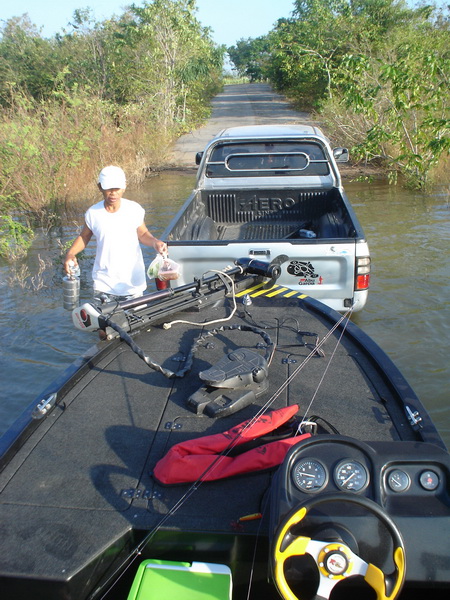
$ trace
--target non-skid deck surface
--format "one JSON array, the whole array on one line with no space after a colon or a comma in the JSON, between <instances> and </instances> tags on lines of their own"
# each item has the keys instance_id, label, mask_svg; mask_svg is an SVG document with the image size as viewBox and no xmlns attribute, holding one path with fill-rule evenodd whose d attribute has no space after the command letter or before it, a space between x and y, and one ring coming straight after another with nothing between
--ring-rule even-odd
<instances>
[{"instance_id":1,"label":"non-skid deck surface","mask_svg":"<svg viewBox=\"0 0 450 600\"><path fill-rule=\"evenodd\" d=\"M255 347L264 340L253 332L220 332L197 351L192 371L182 379L168 379L152 370L125 345L120 345L89 372L65 398L63 409L57 408L43 425L40 444L29 441L0 478L2 511L3 515L0 560L1 571L23 569L24 573L59 577L65 570L75 573L97 553L121 538L131 528L148 531L160 524L190 486L164 487L154 482L150 474L155 464L173 444L194 437L221 432L253 416L258 407L252 405L229 417L218 419L195 415L186 408L186 399L202 385L197 373L218 361L223 355L239 347ZM388 440L396 437L381 398L387 399L387 390L374 390L375 373L362 374L358 350L339 345L322 385L317 389L337 342L333 335L324 347L325 357L313 357L272 404L272 410L298 402L301 415L315 398L307 413L324 417L342 434L368 439ZM233 525L241 516L259 512L271 479L271 473L266 472L223 481L203 484L164 523L162 529L198 532L234 533ZM264 328L277 346L269 371L270 389L257 401L260 407L274 395L289 375L301 364L311 350L302 343L314 341L312 337L299 335L297 329L318 334L320 339L327 333L327 327L296 312L299 300L292 299L287 313L281 313L278 299L258 298L248 310L253 320L248 323ZM169 332L158 326L134 338L146 353L169 369L177 371L193 342L202 330L200 326L174 325ZM217 307L200 313L181 313L180 318L198 321L228 316L230 307ZM247 531L257 530L258 524L249 524ZM230 323L244 323L238 315Z\"/></svg>"}]
</instances>

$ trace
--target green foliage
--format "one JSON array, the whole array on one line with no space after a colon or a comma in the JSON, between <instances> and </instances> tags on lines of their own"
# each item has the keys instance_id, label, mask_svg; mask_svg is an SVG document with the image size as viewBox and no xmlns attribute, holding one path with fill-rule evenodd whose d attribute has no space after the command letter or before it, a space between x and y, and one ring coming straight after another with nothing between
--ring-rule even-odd
<instances>
[{"instance_id":1,"label":"green foliage","mask_svg":"<svg viewBox=\"0 0 450 600\"><path fill-rule=\"evenodd\" d=\"M391 173L398 171L406 176L409 184L419 187L426 184L432 171L449 151L449 124L448 105L450 49L448 7L439 10L432 6L411 7L403 0L295 0L292 18L279 20L276 27L265 38L264 49L258 49L253 40L243 41L234 48L240 73L248 73L253 64L263 64L263 75L302 108L314 108L326 116L327 122L341 138L339 144L351 146L360 159L382 161Z\"/></svg>"},{"instance_id":2,"label":"green foliage","mask_svg":"<svg viewBox=\"0 0 450 600\"><path fill-rule=\"evenodd\" d=\"M6 106L17 89L23 91L38 99L44 97L51 92L53 85L53 72L58 69L58 62L55 52L55 47L52 42L41 38L39 33L26 15L19 18L13 18L7 21L1 33L0 50L0 103Z\"/></svg>"},{"instance_id":3,"label":"green foliage","mask_svg":"<svg viewBox=\"0 0 450 600\"><path fill-rule=\"evenodd\" d=\"M238 41L236 45L232 46L227 49L230 59L233 63L238 73L242 77L247 77L251 81L263 81L268 77L267 70L269 63L270 56L269 51L269 42L267 36L263 36L255 39L249 38L246 40L242 39Z\"/></svg>"},{"instance_id":4,"label":"green foliage","mask_svg":"<svg viewBox=\"0 0 450 600\"><path fill-rule=\"evenodd\" d=\"M430 24L421 20L419 16L412 26L395 31L386 41L386 48L383 56L347 55L342 62L337 78L338 87L343 93L344 106L355 114L364 116L366 126L354 148L358 156L366 158L382 158L391 169L400 171L406 178L409 184L418 187L426 185L430 172L449 150L448 81L450 54L448 50L448 32L433 29ZM421 43L417 43L418 36L423 38Z\"/></svg>"},{"instance_id":5,"label":"green foliage","mask_svg":"<svg viewBox=\"0 0 450 600\"><path fill-rule=\"evenodd\" d=\"M196 0L155 0L133 5L120 16L101 23L94 22L91 9L77 9L67 30L51 39L43 39L27 16L9 19L0 30L0 188L4 198L9 198L8 210L20 204L37 213L55 211L68 200L91 195L96 171L107 163L121 164L127 171L130 181L138 181L149 167L161 164L166 149L171 139L201 121L207 114L209 100L221 86L222 65L225 48L215 46L207 30L196 20Z\"/></svg>"},{"instance_id":6,"label":"green foliage","mask_svg":"<svg viewBox=\"0 0 450 600\"><path fill-rule=\"evenodd\" d=\"M4 113L0 119L0 185L4 193L17 198L31 210L36 212L58 200L66 201L67 193L76 178L76 173L83 169L92 159L92 150L100 144L102 133L102 125L112 111L111 107L96 98L74 89L70 94L62 91L56 93L55 97L38 103L24 96L17 95L9 111Z\"/></svg>"},{"instance_id":7,"label":"green foliage","mask_svg":"<svg viewBox=\"0 0 450 600\"><path fill-rule=\"evenodd\" d=\"M23 257L31 246L34 235L32 229L7 215L0 215L0 256L9 261L13 261Z\"/></svg>"},{"instance_id":8,"label":"green foliage","mask_svg":"<svg viewBox=\"0 0 450 600\"><path fill-rule=\"evenodd\" d=\"M145 1L141 7L133 5L130 9L130 21L121 23L119 35L120 49L114 60L114 73L117 85L126 100L140 102L144 97L152 99L157 122L167 131L173 123L186 123L189 119L190 110L206 100L216 91L223 60L224 49L214 47L209 36L209 32L199 24L195 16L195 3L190 0L155 0L151 3Z\"/></svg>"}]
</instances>

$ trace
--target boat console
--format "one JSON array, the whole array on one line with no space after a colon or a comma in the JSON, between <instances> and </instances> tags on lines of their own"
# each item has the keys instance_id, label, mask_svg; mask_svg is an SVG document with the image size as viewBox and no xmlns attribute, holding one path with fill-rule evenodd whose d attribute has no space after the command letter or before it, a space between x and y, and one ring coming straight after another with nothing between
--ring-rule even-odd
<instances>
[{"instance_id":1,"label":"boat console","mask_svg":"<svg viewBox=\"0 0 450 600\"><path fill-rule=\"evenodd\" d=\"M395 598L400 591L405 575L409 585L419 588L431 580L444 585L449 579L450 567L442 531L450 528L450 504L449 485L450 463L448 453L434 445L409 441L363 442L350 437L335 435L317 435L301 442L291 450L273 480L271 498L272 571L282 598L308 598L316 586L318 596L328 598L334 586L350 576L361 574L360 583L374 588L378 598Z\"/></svg>"}]
</instances>

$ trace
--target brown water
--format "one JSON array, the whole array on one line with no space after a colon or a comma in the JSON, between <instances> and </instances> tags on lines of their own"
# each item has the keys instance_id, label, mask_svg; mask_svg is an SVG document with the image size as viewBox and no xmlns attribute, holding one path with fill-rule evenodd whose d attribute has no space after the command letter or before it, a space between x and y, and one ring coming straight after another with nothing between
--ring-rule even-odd
<instances>
[{"instance_id":1,"label":"brown water","mask_svg":"<svg viewBox=\"0 0 450 600\"><path fill-rule=\"evenodd\" d=\"M446 443L450 447L450 201L448 189L438 189L428 193L413 192L378 181L373 183L345 183L346 190L366 233L373 261L372 280L368 304L354 319L391 357L404 374L431 414ZM7 282L12 273L7 265L0 263L0 364L2 376L0 392L0 436L11 425L25 407L45 388L81 353L97 340L96 334L87 334L74 329L68 312L62 308L62 270L59 264L59 242L65 243L76 236L76 224L71 216L66 223L48 233L38 230L28 262L31 273L37 274L38 257L55 264L44 271L42 280L23 288L16 284L11 287ZM169 171L148 180L140 190L128 189L127 196L140 202L147 210L146 223L155 235L160 235L193 186L195 177L192 173ZM90 279L94 247L91 242L82 265L82 299L90 299L91 290ZM152 251L144 249L146 265L153 259ZM81 224L84 205L76 212L75 219Z\"/></svg>"}]
</instances>

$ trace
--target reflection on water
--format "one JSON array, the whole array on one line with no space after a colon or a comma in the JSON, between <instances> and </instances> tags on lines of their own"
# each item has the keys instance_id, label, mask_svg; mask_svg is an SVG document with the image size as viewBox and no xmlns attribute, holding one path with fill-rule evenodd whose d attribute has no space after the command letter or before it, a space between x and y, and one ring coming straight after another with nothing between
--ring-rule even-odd
<instances>
[{"instance_id":1,"label":"reflection on water","mask_svg":"<svg viewBox=\"0 0 450 600\"><path fill-rule=\"evenodd\" d=\"M369 243L372 259L372 274L369 301L365 309L354 317L355 322L367 332L391 357L404 374L422 401L429 410L446 442L450 444L450 367L448 357L450 353L450 200L448 190L440 189L430 193L413 192L379 182L371 185L349 184L346 188L365 231Z\"/></svg>"},{"instance_id":2,"label":"reflection on water","mask_svg":"<svg viewBox=\"0 0 450 600\"><path fill-rule=\"evenodd\" d=\"M446 443L450 446L449 368L450 340L450 250L449 200L448 189L425 194L388 186L382 180L370 184L348 183L345 187L369 241L373 264L371 290L366 308L354 316L354 321L368 333L393 358L432 415ZM95 334L87 334L74 329L69 312L62 308L62 269L59 263L60 247L74 238L83 220L84 205L60 227L47 234L39 230L27 263L33 274L38 273L38 257L54 266L45 270L40 281L34 281L34 289L23 289L18 285L8 286L10 271L6 265L0 264L0 360L3 384L0 389L0 435L8 428L26 406L81 353L98 340ZM160 235L195 184L195 174L178 171L168 171L149 179L139 190L127 189L127 197L137 200L147 209L146 224L156 236ZM82 264L82 300L91 298L90 274L95 246L91 241ZM150 249L143 249L147 265L154 255Z\"/></svg>"}]
</instances>

